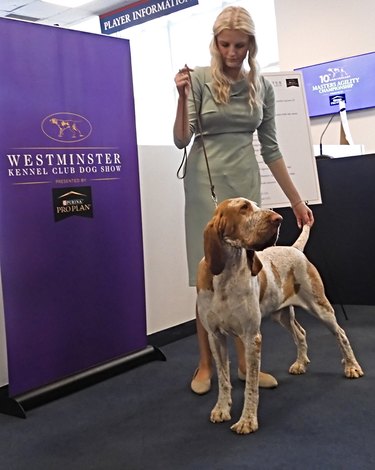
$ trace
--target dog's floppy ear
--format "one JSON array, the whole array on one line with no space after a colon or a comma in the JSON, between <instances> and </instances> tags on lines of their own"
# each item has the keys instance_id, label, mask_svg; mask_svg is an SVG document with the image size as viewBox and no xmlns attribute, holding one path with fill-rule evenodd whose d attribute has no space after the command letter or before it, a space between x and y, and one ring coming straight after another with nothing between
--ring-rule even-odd
<instances>
[{"instance_id":1,"label":"dog's floppy ear","mask_svg":"<svg viewBox=\"0 0 375 470\"><path fill-rule=\"evenodd\" d=\"M225 221L223 217L216 216L208 223L204 231L204 249L205 259L208 266L213 275L217 275L221 273L225 267L226 257L225 251L223 247L222 236L222 230L225 225Z\"/></svg>"},{"instance_id":2,"label":"dog's floppy ear","mask_svg":"<svg viewBox=\"0 0 375 470\"><path fill-rule=\"evenodd\" d=\"M251 272L252 276L257 276L263 267L263 266L259 258L254 250L247 250L247 260L249 268Z\"/></svg>"}]
</instances>

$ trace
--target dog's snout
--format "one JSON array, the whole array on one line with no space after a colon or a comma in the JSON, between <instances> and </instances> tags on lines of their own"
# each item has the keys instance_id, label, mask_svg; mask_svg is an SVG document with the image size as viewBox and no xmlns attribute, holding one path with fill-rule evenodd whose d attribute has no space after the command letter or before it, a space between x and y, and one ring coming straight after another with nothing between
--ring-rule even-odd
<instances>
[{"instance_id":1,"label":"dog's snout","mask_svg":"<svg viewBox=\"0 0 375 470\"><path fill-rule=\"evenodd\" d=\"M279 226L282 222L283 221L283 217L279 214L277 213L273 213L271 219L271 223L275 225L275 226Z\"/></svg>"}]
</instances>

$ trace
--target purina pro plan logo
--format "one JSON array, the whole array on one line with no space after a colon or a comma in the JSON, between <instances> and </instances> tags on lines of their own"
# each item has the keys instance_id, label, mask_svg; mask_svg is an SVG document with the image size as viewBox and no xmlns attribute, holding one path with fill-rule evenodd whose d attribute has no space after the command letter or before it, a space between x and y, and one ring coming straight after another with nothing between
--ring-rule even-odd
<instances>
[{"instance_id":1,"label":"purina pro plan logo","mask_svg":"<svg viewBox=\"0 0 375 470\"><path fill-rule=\"evenodd\" d=\"M91 186L83 186L85 187L53 188L53 200L54 216L55 222L57 222L72 216L93 217L93 208L91 192Z\"/></svg>"}]
</instances>

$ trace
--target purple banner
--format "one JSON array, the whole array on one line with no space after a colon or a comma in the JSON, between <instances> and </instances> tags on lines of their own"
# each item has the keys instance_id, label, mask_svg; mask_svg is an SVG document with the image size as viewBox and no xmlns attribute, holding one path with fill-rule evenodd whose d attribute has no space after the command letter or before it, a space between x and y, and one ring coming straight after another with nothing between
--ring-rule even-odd
<instances>
[{"instance_id":1,"label":"purple banner","mask_svg":"<svg viewBox=\"0 0 375 470\"><path fill-rule=\"evenodd\" d=\"M138 166L129 41L11 20L0 19L0 202L0 252L8 358L10 396L15 396L146 347L145 303L142 236Z\"/></svg>"}]
</instances>

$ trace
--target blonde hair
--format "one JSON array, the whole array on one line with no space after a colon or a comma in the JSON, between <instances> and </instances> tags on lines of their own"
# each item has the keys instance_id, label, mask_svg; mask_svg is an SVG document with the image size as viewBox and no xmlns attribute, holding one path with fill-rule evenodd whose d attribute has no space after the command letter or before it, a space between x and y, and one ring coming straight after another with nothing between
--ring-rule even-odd
<instances>
[{"instance_id":1,"label":"blonde hair","mask_svg":"<svg viewBox=\"0 0 375 470\"><path fill-rule=\"evenodd\" d=\"M230 88L232 81L224 74L222 57L217 46L217 35L221 33L224 29L238 30L249 36L249 45L247 57L248 61L249 69L247 76L249 87L249 104L251 108L257 107L261 105L262 101L260 94L260 83L258 67L256 59L258 48L255 36L255 25L250 15L247 10L241 7L229 6L222 11L218 16L213 26L213 33L214 35L210 44L211 62L211 70L215 95L215 100L219 103L224 104L229 102Z\"/></svg>"}]
</instances>

